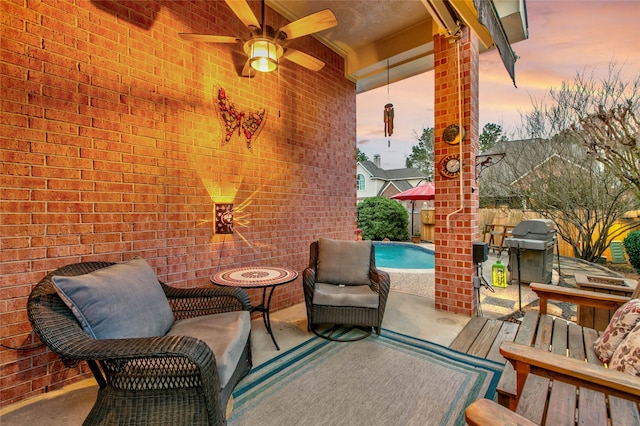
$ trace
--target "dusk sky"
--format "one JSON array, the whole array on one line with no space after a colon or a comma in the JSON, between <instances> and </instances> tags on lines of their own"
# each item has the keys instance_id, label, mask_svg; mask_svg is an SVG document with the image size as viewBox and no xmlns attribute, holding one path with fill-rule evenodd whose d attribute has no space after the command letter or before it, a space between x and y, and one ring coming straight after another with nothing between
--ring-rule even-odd
<instances>
[{"instance_id":1,"label":"dusk sky","mask_svg":"<svg viewBox=\"0 0 640 426\"><path fill-rule=\"evenodd\" d=\"M486 123L500 124L508 137L514 134L520 122L520 114L532 110L532 99L541 100L550 87L558 88L563 81L571 81L578 73L586 69L597 76L607 75L611 60L623 67L623 73L628 80L640 74L640 0L615 1L573 0L526 0L529 25L529 39L511 45L519 58L515 66L517 88L514 87L495 49L480 55L480 132ZM416 134L421 134L423 128L434 127L433 94L434 90L433 71L397 83L357 95L357 146L372 159L374 154L380 154L382 169L405 168L405 159L411 152L411 147L417 144ZM394 133L389 139L384 136L383 109L387 102L393 103L395 112Z\"/></svg>"}]
</instances>

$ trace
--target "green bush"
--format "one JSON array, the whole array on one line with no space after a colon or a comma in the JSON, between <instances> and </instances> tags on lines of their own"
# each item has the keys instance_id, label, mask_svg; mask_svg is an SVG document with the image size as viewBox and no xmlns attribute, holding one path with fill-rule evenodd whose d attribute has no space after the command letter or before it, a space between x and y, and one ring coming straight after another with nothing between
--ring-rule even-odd
<instances>
[{"instance_id":1,"label":"green bush","mask_svg":"<svg viewBox=\"0 0 640 426\"><path fill-rule=\"evenodd\" d=\"M409 239L408 226L408 212L401 204L394 200L383 197L372 197L364 200L357 205L358 217L358 228L362 229L363 233L363 239L370 240L383 240L385 237L391 240L402 241Z\"/></svg>"},{"instance_id":2,"label":"green bush","mask_svg":"<svg viewBox=\"0 0 640 426\"><path fill-rule=\"evenodd\" d=\"M623 241L623 244L626 252L629 257L629 261L636 270L640 272L640 231L632 231L627 235Z\"/></svg>"}]
</instances>

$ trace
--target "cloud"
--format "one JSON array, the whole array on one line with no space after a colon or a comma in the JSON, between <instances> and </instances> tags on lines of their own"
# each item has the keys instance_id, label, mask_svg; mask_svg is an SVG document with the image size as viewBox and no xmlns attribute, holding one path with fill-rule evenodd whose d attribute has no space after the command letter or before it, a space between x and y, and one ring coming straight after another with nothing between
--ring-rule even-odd
<instances>
[{"instance_id":1,"label":"cloud","mask_svg":"<svg viewBox=\"0 0 640 426\"><path fill-rule=\"evenodd\" d=\"M519 58L516 64L516 80L518 88L514 87L495 50L482 54L480 60L479 129L488 123L500 124L508 135L514 133L520 123L520 114L532 110L532 100L542 100L551 87L560 87L563 81L569 81L586 69L594 69L595 77L607 75L611 60L624 65L624 75L640 76L640 1L548 0L527 0L529 38L512 46ZM377 153L381 155L383 166L388 163L393 168L404 168L404 160L417 142L416 134L421 133L423 127L434 127L434 72L429 72L374 90L357 95L357 138L366 140L362 149L370 158ZM383 107L388 102L394 103L395 113L395 131L392 137L384 138Z\"/></svg>"}]
</instances>

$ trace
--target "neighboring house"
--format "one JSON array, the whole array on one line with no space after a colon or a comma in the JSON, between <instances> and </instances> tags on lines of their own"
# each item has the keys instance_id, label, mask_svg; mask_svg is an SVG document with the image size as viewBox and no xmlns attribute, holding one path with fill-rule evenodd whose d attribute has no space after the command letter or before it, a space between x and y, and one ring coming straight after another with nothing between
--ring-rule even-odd
<instances>
[{"instance_id":1,"label":"neighboring house","mask_svg":"<svg viewBox=\"0 0 640 426\"><path fill-rule=\"evenodd\" d=\"M529 182L539 182L535 178L538 170L542 168L555 170L559 173L567 173L567 170L582 169L579 159L587 154L581 146L573 144L563 144L556 141L544 139L521 140L500 142L477 158L477 171L479 175L480 197L480 208L493 208L503 206L518 208L525 206L525 200L520 199L516 192L512 190L513 185Z\"/></svg>"},{"instance_id":2,"label":"neighboring house","mask_svg":"<svg viewBox=\"0 0 640 426\"><path fill-rule=\"evenodd\" d=\"M416 168L408 168L385 170L380 168L380 157L376 155L373 162L370 161L358 162L356 175L357 185L357 201L359 202L366 198L377 196L389 197L409 189L415 186L426 179L426 175Z\"/></svg>"}]
</instances>

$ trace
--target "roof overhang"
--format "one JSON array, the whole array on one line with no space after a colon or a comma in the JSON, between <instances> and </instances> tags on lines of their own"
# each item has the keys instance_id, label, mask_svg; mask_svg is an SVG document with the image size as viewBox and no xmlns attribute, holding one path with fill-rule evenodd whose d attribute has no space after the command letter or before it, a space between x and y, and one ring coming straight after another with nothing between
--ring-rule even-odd
<instances>
[{"instance_id":1,"label":"roof overhang","mask_svg":"<svg viewBox=\"0 0 640 426\"><path fill-rule=\"evenodd\" d=\"M480 42L481 53L495 47L499 49L510 76L514 79L513 65L517 57L511 49L511 45L528 37L526 7L525 0L423 0L419 1L389 0L312 0L302 1L280 0L267 0L267 4L288 19L293 20L325 8L330 8L338 18L338 27L313 35L319 40L345 59L345 76L356 84L356 92L360 93L417 75L434 69L433 35L440 34L454 37L461 26L467 26L476 34Z\"/></svg>"}]
</instances>

